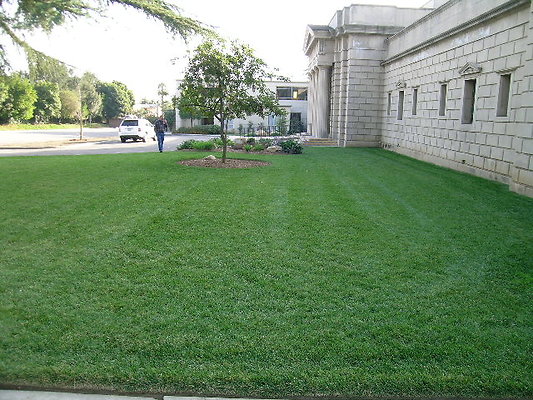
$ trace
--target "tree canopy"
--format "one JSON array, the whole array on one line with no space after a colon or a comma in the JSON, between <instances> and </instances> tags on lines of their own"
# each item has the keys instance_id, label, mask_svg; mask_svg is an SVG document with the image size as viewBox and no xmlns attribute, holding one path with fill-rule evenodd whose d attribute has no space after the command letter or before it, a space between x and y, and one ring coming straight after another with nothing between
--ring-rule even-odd
<instances>
[{"instance_id":1,"label":"tree canopy","mask_svg":"<svg viewBox=\"0 0 533 400\"><path fill-rule=\"evenodd\" d=\"M0 34L7 36L18 46L24 49L29 57L48 57L32 48L23 38L24 33L39 29L49 32L55 27L64 23L68 20L73 20L85 17L93 17L103 13L110 4L117 4L137 10L151 18L163 23L169 33L180 36L185 39L192 34L210 34L212 31L198 21L182 15L181 10L166 0L49 0L45 1L31 0L0 0ZM0 42L0 70L8 63L4 48Z\"/></svg>"},{"instance_id":2,"label":"tree canopy","mask_svg":"<svg viewBox=\"0 0 533 400\"><path fill-rule=\"evenodd\" d=\"M221 138L224 144L223 151L223 162L226 157L227 131L226 122L231 119L240 118L255 114L263 117L270 114L282 115L285 113L279 105L275 94L267 88L265 81L275 79L284 79L268 71L265 62L256 56L251 48L237 42L228 43L221 41L207 40L196 48L191 58L183 81L180 87L180 95L177 102L181 112L190 115L202 115L215 118L221 123Z\"/></svg>"}]
</instances>

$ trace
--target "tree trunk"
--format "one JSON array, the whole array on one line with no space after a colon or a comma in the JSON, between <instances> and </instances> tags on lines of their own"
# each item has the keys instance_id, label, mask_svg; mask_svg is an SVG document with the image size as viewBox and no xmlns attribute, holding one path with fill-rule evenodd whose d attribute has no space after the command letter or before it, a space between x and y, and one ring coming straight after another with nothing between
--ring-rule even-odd
<instances>
[{"instance_id":1,"label":"tree trunk","mask_svg":"<svg viewBox=\"0 0 533 400\"><path fill-rule=\"evenodd\" d=\"M223 142L223 149L222 162L224 163L226 162L227 146L227 132L225 126L225 121L222 117L221 124L221 138Z\"/></svg>"}]
</instances>

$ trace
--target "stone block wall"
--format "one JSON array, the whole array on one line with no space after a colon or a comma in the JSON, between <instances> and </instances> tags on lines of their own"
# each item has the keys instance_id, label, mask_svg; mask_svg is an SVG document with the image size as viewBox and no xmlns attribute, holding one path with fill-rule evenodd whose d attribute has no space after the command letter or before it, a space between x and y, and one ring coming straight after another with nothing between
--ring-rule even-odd
<instances>
[{"instance_id":1,"label":"stone block wall","mask_svg":"<svg viewBox=\"0 0 533 400\"><path fill-rule=\"evenodd\" d=\"M347 37L337 39L336 45L339 50L335 54L334 62L332 70L331 95L331 110L330 127L331 137L336 140L340 146L374 147L379 146L381 136L379 119L382 100L379 94L384 84L384 71L380 64L385 53L384 44L385 36L375 35L354 34Z\"/></svg>"},{"instance_id":2,"label":"stone block wall","mask_svg":"<svg viewBox=\"0 0 533 400\"><path fill-rule=\"evenodd\" d=\"M381 140L383 147L397 152L487 178L508 183L513 190L533 196L533 101L532 97L533 89L532 7L530 2L521 2L521 5L491 16L487 15L485 20L470 23L463 29L443 35L439 40L403 53L398 50L397 55L383 61L384 75L384 85L381 94ZM497 107L502 75L510 75L510 95L507 116L497 116ZM465 88L474 80L475 84L473 119L471 123L464 123ZM446 85L446 106L444 115L439 115L442 85ZM389 39L392 48L401 50L402 32ZM403 92L403 119L398 118L400 92ZM413 115L413 101L416 88L416 115Z\"/></svg>"}]
</instances>

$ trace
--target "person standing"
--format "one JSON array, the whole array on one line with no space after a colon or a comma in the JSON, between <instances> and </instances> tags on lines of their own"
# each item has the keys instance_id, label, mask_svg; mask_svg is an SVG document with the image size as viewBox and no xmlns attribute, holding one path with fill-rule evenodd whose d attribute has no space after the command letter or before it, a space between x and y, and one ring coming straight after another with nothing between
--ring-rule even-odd
<instances>
[{"instance_id":1,"label":"person standing","mask_svg":"<svg viewBox=\"0 0 533 400\"><path fill-rule=\"evenodd\" d=\"M159 152L163 152L164 138L165 132L168 131L168 124L164 117L164 115L160 115L159 119L155 121L154 128L157 137L158 145Z\"/></svg>"}]
</instances>

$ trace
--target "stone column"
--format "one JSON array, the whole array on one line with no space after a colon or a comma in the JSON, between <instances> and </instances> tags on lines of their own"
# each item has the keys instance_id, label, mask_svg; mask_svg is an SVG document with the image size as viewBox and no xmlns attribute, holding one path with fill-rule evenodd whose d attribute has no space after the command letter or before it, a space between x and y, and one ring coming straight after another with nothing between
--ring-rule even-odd
<instances>
[{"instance_id":1,"label":"stone column","mask_svg":"<svg viewBox=\"0 0 533 400\"><path fill-rule=\"evenodd\" d=\"M317 94L315 107L316 115L316 128L312 130L317 134L312 136L323 138L329 137L329 93L330 71L329 67L323 66L319 66L318 71L316 93Z\"/></svg>"},{"instance_id":2,"label":"stone column","mask_svg":"<svg viewBox=\"0 0 533 400\"><path fill-rule=\"evenodd\" d=\"M309 83L308 94L308 101L307 124L307 134L313 134L313 126L314 104L314 94L315 90L314 85L314 72L312 69L308 74Z\"/></svg>"}]
</instances>

